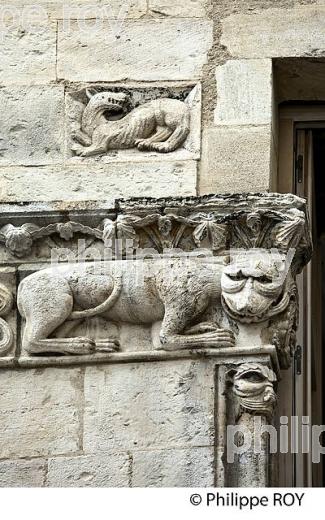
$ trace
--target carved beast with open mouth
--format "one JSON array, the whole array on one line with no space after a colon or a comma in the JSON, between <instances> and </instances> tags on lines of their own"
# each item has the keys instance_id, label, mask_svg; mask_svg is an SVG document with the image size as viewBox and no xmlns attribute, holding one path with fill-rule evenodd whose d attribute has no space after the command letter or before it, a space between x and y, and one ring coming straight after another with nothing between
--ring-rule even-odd
<instances>
[{"instance_id":1,"label":"carved beast with open mouth","mask_svg":"<svg viewBox=\"0 0 325 520\"><path fill-rule=\"evenodd\" d=\"M72 139L77 142L72 146L72 150L81 157L103 154L114 149L126 149L135 147L143 151L151 151L165 153L172 152L183 144L190 131L190 112L186 103L175 99L163 98L147 102L126 113L129 102L129 98L125 93L106 92L98 92L92 88L86 90L89 101L83 112L80 130L73 132Z\"/></svg>"}]
</instances>

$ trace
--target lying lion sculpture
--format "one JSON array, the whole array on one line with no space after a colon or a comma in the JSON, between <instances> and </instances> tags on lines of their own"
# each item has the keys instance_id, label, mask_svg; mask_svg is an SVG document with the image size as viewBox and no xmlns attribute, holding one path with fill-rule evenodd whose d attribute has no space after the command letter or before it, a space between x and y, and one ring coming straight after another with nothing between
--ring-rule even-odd
<instances>
[{"instance_id":1,"label":"lying lion sculpture","mask_svg":"<svg viewBox=\"0 0 325 520\"><path fill-rule=\"evenodd\" d=\"M186 103L175 99L163 98L142 104L120 119L114 120L108 120L105 114L123 114L129 101L128 97L125 93L103 92L97 92L91 89L86 90L89 101L82 115L81 129L73 133L72 138L80 144L73 145L72 150L78 155L85 157L104 153L114 149L126 149L136 147L140 150L144 150L165 153L172 152L183 144L190 131L190 112Z\"/></svg>"},{"instance_id":2,"label":"lying lion sculpture","mask_svg":"<svg viewBox=\"0 0 325 520\"><path fill-rule=\"evenodd\" d=\"M216 309L223 307L225 312L237 317L238 321L249 322L264 321L284 310L288 304L288 297L285 290L285 278L279 277L272 279L269 268L259 260L258 267L248 266L244 269L234 263L225 267L222 258L214 258L212 262L197 258L193 259L174 258L149 261L136 260L108 262L99 265L95 263L86 265L61 265L44 269L26 277L18 287L18 309L26 321L23 338L23 350L30 354L52 353L65 354L89 354L96 350L111 352L119 349L118 341L111 338L97 340L89 337L63 338L52 337L55 330L68 320L82 320L98 316L108 321L141 324L150 324L162 321L160 333L161 348L165 350L204 348L231 347L235 345L234 334L218 323ZM145 268L145 276L140 276Z\"/></svg>"}]
</instances>

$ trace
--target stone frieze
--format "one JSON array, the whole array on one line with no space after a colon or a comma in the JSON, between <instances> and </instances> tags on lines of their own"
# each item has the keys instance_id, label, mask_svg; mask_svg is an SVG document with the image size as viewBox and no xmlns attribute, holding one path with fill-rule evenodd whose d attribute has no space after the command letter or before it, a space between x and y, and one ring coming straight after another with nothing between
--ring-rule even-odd
<instances>
[{"instance_id":1,"label":"stone frieze","mask_svg":"<svg viewBox=\"0 0 325 520\"><path fill-rule=\"evenodd\" d=\"M275 347L282 368L289 366L294 347L298 305L295 278L309 259L311 252L308 217L304 200L291 195L265 194L245 194L171 199L133 199L119 202L112 208L81 209L76 208L59 211L26 205L24 211L8 206L3 208L0 219L0 262L5 271L10 266L11 271L1 288L1 330L0 361L41 356L57 359L61 356L111 356L136 350L147 352L156 349L161 352L203 352L215 349L262 348ZM85 256L80 260L80 241ZM62 249L68 256L63 258L58 255ZM133 345L129 345L132 330L134 334ZM14 319L6 319L14 312ZM17 300L14 292L18 286Z\"/></svg>"}]
</instances>

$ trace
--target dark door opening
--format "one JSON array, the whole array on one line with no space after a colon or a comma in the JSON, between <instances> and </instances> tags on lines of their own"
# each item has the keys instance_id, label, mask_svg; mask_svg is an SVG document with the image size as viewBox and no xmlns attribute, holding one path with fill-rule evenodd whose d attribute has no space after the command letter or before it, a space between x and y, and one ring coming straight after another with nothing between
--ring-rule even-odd
<instances>
[{"instance_id":1,"label":"dark door opening","mask_svg":"<svg viewBox=\"0 0 325 520\"><path fill-rule=\"evenodd\" d=\"M302 357L299 363L301 370L297 371L297 358L290 369L282 374L281 389L284 395L279 401L280 413L286 417L292 416L308 420L311 427L325 425L325 248L325 103L284 103L279 110L278 190L282 193L294 193L307 199L310 215L314 249L312 261L297 278L299 297L299 326L297 332L297 346L302 346ZM320 463L316 463L311 449L306 453L288 453L280 457L280 483L285 486L318 486L325 487L325 455L321 455ZM325 446L325 436L323 432L320 439L321 446ZM312 447L312 431L310 427L310 442ZM301 431L297 444L301 443Z\"/></svg>"},{"instance_id":2,"label":"dark door opening","mask_svg":"<svg viewBox=\"0 0 325 520\"><path fill-rule=\"evenodd\" d=\"M321 308L318 319L316 319L313 328L315 327L315 341L320 342L319 349L312 348L312 392L314 396L315 410L315 415L321 420L320 425L325 425L325 384L324 377L316 377L317 365L320 367L322 376L325 372L325 355L322 355L321 361L317 355L319 351L323 354L325 346L325 129L312 129L313 150L314 182L314 214L313 237L316 259L318 266L314 285L318 284L319 297ZM319 485L325 486L325 482L324 465L325 455L321 455L321 470L319 473ZM325 434L323 433L320 440L322 445L325 446Z\"/></svg>"}]
</instances>

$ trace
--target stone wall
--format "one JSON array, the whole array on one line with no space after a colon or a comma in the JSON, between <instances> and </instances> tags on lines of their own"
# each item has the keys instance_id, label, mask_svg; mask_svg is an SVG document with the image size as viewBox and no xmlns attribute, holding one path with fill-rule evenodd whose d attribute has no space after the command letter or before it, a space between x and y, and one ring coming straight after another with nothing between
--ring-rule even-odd
<instances>
[{"instance_id":1,"label":"stone wall","mask_svg":"<svg viewBox=\"0 0 325 520\"><path fill-rule=\"evenodd\" d=\"M141 0L105 2L98 0L91 2L93 9L82 9L90 3L80 0L63 7L61 2L40 0L37 15L31 11L32 1L15 0L2 18L3 38L0 78L3 112L0 131L2 142L0 153L1 175L1 201L39 200L94 200L101 194L105 197L137 196L145 191L146 196L187 195L216 192L276 190L276 157L277 141L272 64L273 58L303 57L321 57L324 51L323 24L325 5L322 0L252 0L241 2L236 0L212 2L202 0L184 1ZM176 155L140 158L135 170L134 164L124 160L112 169L113 158L104 164L85 161L71 162L67 153L66 118L66 93L68 89L86 85L90 82L123 85L141 85L148 89L155 85L172 86L202 84L202 159L188 160ZM97 173L89 178L89 164ZM97 21L91 21L95 13Z\"/></svg>"},{"instance_id":2,"label":"stone wall","mask_svg":"<svg viewBox=\"0 0 325 520\"><path fill-rule=\"evenodd\" d=\"M213 193L273 191L277 186L277 94L274 61L295 57L322 58L325 54L325 0L131 0L126 11L122 0L71 0L67 9L57 0L13 0L8 11L1 17L3 40L1 44L0 85L1 118L0 125L0 199L1 203L44 202L58 201L56 210L89 208L94 201L106 201L113 205L116 199L141 196L152 197L189 196ZM158 363L133 363L83 367L15 369L1 370L0 420L0 485L67 486L79 485L106 486L210 486L216 482L214 370L210 361L177 360ZM190 103L192 125L190 135L179 149L166 154L139 151L108 154L104 157L76 157L71 153L70 94L82 92L89 86L126 91L142 101L165 95L177 97L193 92ZM43 8L32 15L29 7L36 4ZM82 11L91 4L94 8Z\"/></svg>"},{"instance_id":3,"label":"stone wall","mask_svg":"<svg viewBox=\"0 0 325 520\"><path fill-rule=\"evenodd\" d=\"M47 486L59 487L82 486L106 487L181 486L214 485L214 373L207 362L189 361L112 365L81 368L52 368L21 371L9 370L1 373L1 455L0 470L0 485Z\"/></svg>"}]
</instances>

